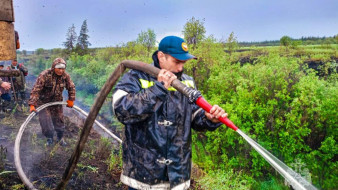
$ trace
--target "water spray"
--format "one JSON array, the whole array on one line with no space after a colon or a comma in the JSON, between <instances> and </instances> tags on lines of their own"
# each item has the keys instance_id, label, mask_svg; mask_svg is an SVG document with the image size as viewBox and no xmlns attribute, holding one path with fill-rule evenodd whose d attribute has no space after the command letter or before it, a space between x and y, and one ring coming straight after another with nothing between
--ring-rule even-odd
<instances>
[{"instance_id":1,"label":"water spray","mask_svg":"<svg viewBox=\"0 0 338 190\"><path fill-rule=\"evenodd\" d=\"M228 118L224 117L220 117L219 120L228 127L232 129L242 136L263 158L283 176L294 189L299 190L316 190L316 188L299 174L294 171L281 161L261 146L234 125ZM195 103L206 111L209 112L212 107L202 96L199 96L195 102Z\"/></svg>"}]
</instances>

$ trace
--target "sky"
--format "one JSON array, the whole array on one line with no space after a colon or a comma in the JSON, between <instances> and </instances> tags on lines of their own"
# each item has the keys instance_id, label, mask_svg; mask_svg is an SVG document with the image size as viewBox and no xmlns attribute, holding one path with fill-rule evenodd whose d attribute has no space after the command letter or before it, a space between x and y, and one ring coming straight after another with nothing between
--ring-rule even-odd
<instances>
[{"instance_id":1,"label":"sky","mask_svg":"<svg viewBox=\"0 0 338 190\"><path fill-rule=\"evenodd\" d=\"M15 28L19 33L21 46L20 50L35 50L39 48L49 49L56 48L63 48L68 28L74 24L78 36L83 21L87 20L89 40L91 47L110 47L136 40L140 32L151 29L156 33L158 43L166 35L176 35L184 38L182 32L185 24L193 17L204 22L206 36L213 35L217 40L226 39L233 31L239 42L253 42L269 40L279 40L282 36L286 35L292 38L333 36L338 34L338 0L332 0L79 0L13 0L14 6Z\"/></svg>"}]
</instances>

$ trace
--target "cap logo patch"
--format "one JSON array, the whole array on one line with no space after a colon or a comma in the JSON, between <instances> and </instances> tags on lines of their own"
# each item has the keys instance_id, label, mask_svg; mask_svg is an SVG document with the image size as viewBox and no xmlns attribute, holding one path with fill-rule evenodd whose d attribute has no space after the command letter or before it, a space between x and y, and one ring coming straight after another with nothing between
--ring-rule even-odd
<instances>
[{"instance_id":1,"label":"cap logo patch","mask_svg":"<svg viewBox=\"0 0 338 190\"><path fill-rule=\"evenodd\" d=\"M182 42L182 48L184 51L188 51L188 45L184 42Z\"/></svg>"}]
</instances>

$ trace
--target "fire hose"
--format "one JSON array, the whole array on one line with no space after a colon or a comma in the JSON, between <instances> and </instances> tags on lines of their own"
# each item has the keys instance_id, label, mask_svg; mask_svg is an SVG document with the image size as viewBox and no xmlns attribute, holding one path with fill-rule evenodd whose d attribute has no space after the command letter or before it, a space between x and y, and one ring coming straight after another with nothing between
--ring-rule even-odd
<instances>
[{"instance_id":1,"label":"fire hose","mask_svg":"<svg viewBox=\"0 0 338 190\"><path fill-rule=\"evenodd\" d=\"M137 61L125 60L120 63L108 79L98 94L85 122L75 149L70 159L61 181L58 185L56 189L64 189L72 175L88 137L90 131L97 115L101 108L107 96L117 81L126 69L126 68L138 70L145 72L156 78L160 70L160 69L145 63ZM222 117L218 119L224 124L238 133L266 160L290 183L294 189L299 190L316 189L314 186L270 153L254 141L244 133L226 117ZM195 103L209 113L212 106L204 99L199 91L188 87L182 83L177 78L172 82L171 86L189 98L189 101Z\"/></svg>"},{"instance_id":2,"label":"fire hose","mask_svg":"<svg viewBox=\"0 0 338 190\"><path fill-rule=\"evenodd\" d=\"M25 185L30 189L36 189L34 186L27 177L22 168L20 157L20 144L23 133L31 119L37 114L36 112L32 112L26 119L24 123L22 124L16 137L14 149L14 160L17 171L20 178ZM99 122L95 119L95 124L96 124L111 137L120 143L122 143L122 140L116 136ZM67 102L51 102L53 103L48 103L41 106L36 109L37 111L38 112L50 106L57 105L67 105ZM76 106L73 106L72 110L73 109L74 109L80 113L85 116L88 116L88 113Z\"/></svg>"}]
</instances>

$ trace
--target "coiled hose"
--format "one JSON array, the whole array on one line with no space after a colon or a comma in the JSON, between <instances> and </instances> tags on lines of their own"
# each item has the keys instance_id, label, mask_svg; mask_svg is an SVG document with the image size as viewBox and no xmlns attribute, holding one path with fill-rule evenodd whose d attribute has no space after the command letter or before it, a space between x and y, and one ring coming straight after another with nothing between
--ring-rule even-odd
<instances>
[{"instance_id":1,"label":"coiled hose","mask_svg":"<svg viewBox=\"0 0 338 190\"><path fill-rule=\"evenodd\" d=\"M30 189L36 189L34 186L27 177L22 168L20 157L20 144L23 133L27 126L27 125L30 121L37 113L33 112L26 118L26 119L24 123L22 124L16 137L14 149L14 159L16 168L19 176L24 184ZM103 130L107 133L114 139L120 143L122 143L122 140L115 135L106 128L99 122L95 119L95 123ZM41 106L36 109L37 111L38 112L50 106L57 105L67 105L67 102L50 102L52 103L47 103ZM88 115L85 111L80 108L76 106L73 106L73 110L74 109L83 115L87 117Z\"/></svg>"}]
</instances>

